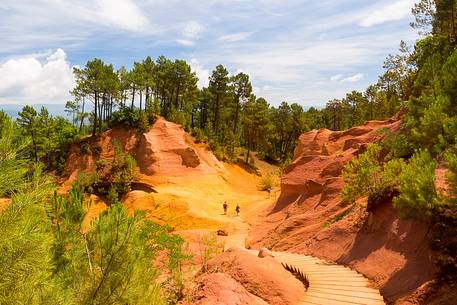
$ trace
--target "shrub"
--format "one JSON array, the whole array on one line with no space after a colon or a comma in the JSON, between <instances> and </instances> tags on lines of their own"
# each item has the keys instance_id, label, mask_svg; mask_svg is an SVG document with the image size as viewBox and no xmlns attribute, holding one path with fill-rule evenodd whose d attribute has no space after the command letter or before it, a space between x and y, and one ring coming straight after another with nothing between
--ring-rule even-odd
<instances>
[{"instance_id":1,"label":"shrub","mask_svg":"<svg viewBox=\"0 0 457 305\"><path fill-rule=\"evenodd\" d=\"M436 256L437 265L440 271L440 275L441 279L455 281L457 280L457 207L454 202L445 202L444 204L434 211L432 219L433 227L433 233L431 243L431 249L436 253L435 258Z\"/></svg>"},{"instance_id":2,"label":"shrub","mask_svg":"<svg viewBox=\"0 0 457 305\"><path fill-rule=\"evenodd\" d=\"M50 214L53 221L52 232L54 236L53 255L55 265L54 274L61 284L61 290L73 304L165 304L164 299L175 298L173 294L178 293L173 289L161 288L161 283L165 281L176 283L175 278L179 275L180 263L185 257L181 251L183 240L178 236L168 234L168 227L163 227L146 220L143 213L136 213L130 216L121 204L113 204L91 223L90 230L82 234L81 227L84 218L86 201L79 190L79 196L70 196L66 198L54 195L54 208ZM158 268L155 263L158 254L165 264Z\"/></svg>"},{"instance_id":3,"label":"shrub","mask_svg":"<svg viewBox=\"0 0 457 305\"><path fill-rule=\"evenodd\" d=\"M342 191L342 197L345 202L353 202L358 198L364 195L368 195L374 192L380 185L382 166L381 153L382 147L377 144L373 144L368 147L366 152L360 155L355 159L350 162L344 167L342 175L345 182L345 185Z\"/></svg>"},{"instance_id":4,"label":"shrub","mask_svg":"<svg viewBox=\"0 0 457 305\"><path fill-rule=\"evenodd\" d=\"M368 195L367 210L372 211L380 204L392 198L397 192L396 187L399 183L399 177L405 165L403 159L391 159L387 163L383 163L382 153L382 147L376 143L368 147L367 151L346 165L343 171L343 176L345 183L342 193L343 200L347 202L354 202L357 198Z\"/></svg>"},{"instance_id":5,"label":"shrub","mask_svg":"<svg viewBox=\"0 0 457 305\"><path fill-rule=\"evenodd\" d=\"M124 125L128 127L136 127L139 120L140 112L138 111L140 110L135 108L133 109L127 107L119 110L114 113L113 112L112 122L114 125L119 124Z\"/></svg>"},{"instance_id":6,"label":"shrub","mask_svg":"<svg viewBox=\"0 0 457 305\"><path fill-rule=\"evenodd\" d=\"M447 162L447 166L448 170L447 173L446 180L450 188L451 196L450 201L454 202L455 204L457 201L457 154L453 151L449 151L445 154L445 158Z\"/></svg>"},{"instance_id":7,"label":"shrub","mask_svg":"<svg viewBox=\"0 0 457 305\"><path fill-rule=\"evenodd\" d=\"M450 119L448 115L449 101L447 97L438 96L437 98L432 100L428 108L423 112L422 116L419 120L419 124L411 130L411 138L417 143L418 147L423 147L429 149L433 154L438 154L442 151L444 147L448 146L446 131L446 126L450 123Z\"/></svg>"},{"instance_id":8,"label":"shrub","mask_svg":"<svg viewBox=\"0 0 457 305\"><path fill-rule=\"evenodd\" d=\"M394 207L398 209L402 217L407 218L426 218L430 216L435 207L439 204L439 199L435 187L435 172L436 164L427 150L419 150L412 157L408 165L404 166L398 178L398 189L400 193L397 197L394 198Z\"/></svg>"},{"instance_id":9,"label":"shrub","mask_svg":"<svg viewBox=\"0 0 457 305\"><path fill-rule=\"evenodd\" d=\"M108 192L107 197L108 203L111 205L118 203L119 203L119 194L117 190L116 185L111 185Z\"/></svg>"},{"instance_id":10,"label":"shrub","mask_svg":"<svg viewBox=\"0 0 457 305\"><path fill-rule=\"evenodd\" d=\"M112 181L116 186L117 191L122 194L131 191L131 183L136 179L137 173L137 164L135 159L129 154L125 154L122 149L118 141L113 141L114 151L115 149L115 155L113 163L111 175Z\"/></svg>"},{"instance_id":11,"label":"shrub","mask_svg":"<svg viewBox=\"0 0 457 305\"><path fill-rule=\"evenodd\" d=\"M102 171L105 167L106 165L106 161L101 159L99 160L97 160L95 164L96 166L96 170L97 172Z\"/></svg>"},{"instance_id":12,"label":"shrub","mask_svg":"<svg viewBox=\"0 0 457 305\"><path fill-rule=\"evenodd\" d=\"M274 179L273 175L269 173L268 175L262 176L261 182L260 186L262 191L266 191L272 189L274 185Z\"/></svg>"},{"instance_id":13,"label":"shrub","mask_svg":"<svg viewBox=\"0 0 457 305\"><path fill-rule=\"evenodd\" d=\"M196 143L205 142L207 141L207 138L203 131L199 128L197 127L192 130L192 134L195 138L196 139Z\"/></svg>"},{"instance_id":14,"label":"shrub","mask_svg":"<svg viewBox=\"0 0 457 305\"><path fill-rule=\"evenodd\" d=\"M91 147L87 142L83 142L80 147L80 153L84 155L90 155L92 154Z\"/></svg>"},{"instance_id":15,"label":"shrub","mask_svg":"<svg viewBox=\"0 0 457 305\"><path fill-rule=\"evenodd\" d=\"M147 114L143 112L142 111L139 115L139 118L137 124L137 128L140 133L146 133L149 129L149 122Z\"/></svg>"},{"instance_id":16,"label":"shrub","mask_svg":"<svg viewBox=\"0 0 457 305\"><path fill-rule=\"evenodd\" d=\"M97 145L93 147L92 146L92 150L93 154L98 155L100 155L102 151L102 147L98 145Z\"/></svg>"},{"instance_id":17,"label":"shrub","mask_svg":"<svg viewBox=\"0 0 457 305\"><path fill-rule=\"evenodd\" d=\"M382 133L385 137L381 144L384 149L389 152L388 154L388 158L405 158L410 157L414 153L414 149L407 136L403 134L396 134L392 133L389 129L382 129Z\"/></svg>"}]
</instances>

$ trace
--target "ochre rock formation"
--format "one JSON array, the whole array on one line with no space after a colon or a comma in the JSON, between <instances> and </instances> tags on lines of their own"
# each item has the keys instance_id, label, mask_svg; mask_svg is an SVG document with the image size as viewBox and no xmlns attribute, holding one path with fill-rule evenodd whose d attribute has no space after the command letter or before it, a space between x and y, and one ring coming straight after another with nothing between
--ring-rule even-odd
<instances>
[{"instance_id":1,"label":"ochre rock formation","mask_svg":"<svg viewBox=\"0 0 457 305\"><path fill-rule=\"evenodd\" d=\"M299 299L304 293L304 285L290 273L284 269L282 265L277 261L270 257L261 258L245 249L237 247L232 247L222 254L208 262L207 272L202 275L217 273L223 273L242 285L249 293L260 297L267 303L273 305L287 305L297 304ZM224 293L223 289L220 293Z\"/></svg>"},{"instance_id":2,"label":"ochre rock formation","mask_svg":"<svg viewBox=\"0 0 457 305\"><path fill-rule=\"evenodd\" d=\"M189 304L196 305L267 305L267 303L260 298L250 293L238 282L225 273L213 273L209 274L206 274L198 279L196 286L191 294L194 301ZM186 305L190 303L182 303Z\"/></svg>"},{"instance_id":3,"label":"ochre rock formation","mask_svg":"<svg viewBox=\"0 0 457 305\"><path fill-rule=\"evenodd\" d=\"M153 185L164 182L173 182L173 180L191 179L192 177L214 175L224 171L224 166L211 152L206 150L203 145L195 144L192 139L183 129L180 125L158 118L148 132L139 135L134 129L118 126L95 137L87 137L70 147L65 170L67 179L65 183L68 188L81 172L88 174L96 173L102 179L109 174L115 154L114 142L117 142L124 152L130 154L136 159L140 175L139 180ZM83 147L89 147L89 153L83 151ZM97 164L97 160L101 160L102 164Z\"/></svg>"},{"instance_id":4,"label":"ochre rock formation","mask_svg":"<svg viewBox=\"0 0 457 305\"><path fill-rule=\"evenodd\" d=\"M422 285L433 278L434 271L427 238L428 223L411 220L402 220L389 202L382 204L371 213L366 212L366 199L361 199L354 205L344 203L340 197L344 182L341 175L343 167L356 156L366 150L368 144L380 141L384 137L387 129L394 133L399 131L401 124L399 116L386 121L371 121L364 125L341 132L335 132L325 129L312 131L302 135L296 148L293 162L284 172L281 182L281 194L276 202L259 221L251 232L250 243L254 248L267 247L274 250L279 250L311 255L350 266L367 276L389 301L404 300Z\"/></svg>"}]
</instances>

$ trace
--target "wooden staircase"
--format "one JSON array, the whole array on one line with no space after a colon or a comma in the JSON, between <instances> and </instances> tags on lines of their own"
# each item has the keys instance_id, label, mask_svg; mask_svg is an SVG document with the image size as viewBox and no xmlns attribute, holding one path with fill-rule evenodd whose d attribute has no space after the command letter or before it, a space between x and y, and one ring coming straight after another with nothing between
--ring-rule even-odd
<instances>
[{"instance_id":1,"label":"wooden staircase","mask_svg":"<svg viewBox=\"0 0 457 305\"><path fill-rule=\"evenodd\" d=\"M309 283L309 289L303 296L298 304L302 305L348 305L352 304L365 305L372 305L385 304L383 298L377 289L367 287L369 283L364 276L350 269L340 265L330 264L314 257L284 252L273 252L275 259L284 264L295 267L308 277Z\"/></svg>"}]
</instances>

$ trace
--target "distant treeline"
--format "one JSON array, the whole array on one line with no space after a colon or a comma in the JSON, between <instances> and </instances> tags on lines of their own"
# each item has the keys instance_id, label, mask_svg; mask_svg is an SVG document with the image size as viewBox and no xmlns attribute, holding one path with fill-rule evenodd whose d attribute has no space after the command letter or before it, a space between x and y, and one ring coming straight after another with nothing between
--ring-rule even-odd
<instances>
[{"instance_id":1,"label":"distant treeline","mask_svg":"<svg viewBox=\"0 0 457 305\"><path fill-rule=\"evenodd\" d=\"M77 84L72 93L74 100L67 102L67 109L70 113L74 124L83 130L84 119L88 117L93 135L116 123L124 122L134 126L139 125L144 131L157 114L167 119L181 124L199 140L206 141L220 158L232 160L236 159L235 148L240 147L256 151L263 157L282 162L290 159L299 136L303 132L317 128L327 128L335 130L346 129L372 119L382 119L393 116L403 101L409 98L410 93L407 89L412 80L404 77L410 67L407 60L410 55L409 49L402 42L399 55L388 57L385 63L386 72L381 76L376 84L371 86L364 92L353 91L342 99L329 101L324 109L320 110L314 107L306 110L297 103L290 104L286 102L277 107L271 107L264 98L255 96L252 92L250 77L243 72L232 76L222 64L216 67L209 78L209 86L201 89L197 87L198 78L186 61L182 60L173 61L161 56L154 61L150 56L141 62L135 62L131 70L122 67L118 70L99 59L88 61L84 68L74 68ZM88 101L92 111L88 114Z\"/></svg>"}]
</instances>

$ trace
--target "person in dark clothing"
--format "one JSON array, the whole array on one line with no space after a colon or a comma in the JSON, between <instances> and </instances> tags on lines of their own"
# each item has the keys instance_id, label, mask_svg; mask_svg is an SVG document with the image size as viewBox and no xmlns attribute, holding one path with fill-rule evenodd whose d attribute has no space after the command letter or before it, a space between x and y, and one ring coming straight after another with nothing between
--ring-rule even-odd
<instances>
[{"instance_id":1,"label":"person in dark clothing","mask_svg":"<svg viewBox=\"0 0 457 305\"><path fill-rule=\"evenodd\" d=\"M224 202L223 206L224 214L225 216L227 213L228 206L227 202Z\"/></svg>"},{"instance_id":2,"label":"person in dark clothing","mask_svg":"<svg viewBox=\"0 0 457 305\"><path fill-rule=\"evenodd\" d=\"M238 217L240 212L240 207L237 203L236 209L235 207L235 210L237 214Z\"/></svg>"}]
</instances>

